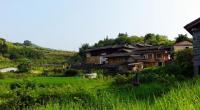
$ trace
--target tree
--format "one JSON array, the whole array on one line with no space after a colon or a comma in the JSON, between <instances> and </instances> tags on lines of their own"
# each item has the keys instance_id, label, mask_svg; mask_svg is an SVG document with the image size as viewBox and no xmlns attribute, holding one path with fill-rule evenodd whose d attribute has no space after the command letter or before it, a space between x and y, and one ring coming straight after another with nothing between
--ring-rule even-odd
<instances>
[{"instance_id":1,"label":"tree","mask_svg":"<svg viewBox=\"0 0 200 110\"><path fill-rule=\"evenodd\" d=\"M127 36L129 35L127 34L119 33L118 37L115 39L115 44L122 44L131 43L131 38Z\"/></svg>"},{"instance_id":2,"label":"tree","mask_svg":"<svg viewBox=\"0 0 200 110\"><path fill-rule=\"evenodd\" d=\"M24 60L26 61L22 61L24 62L22 63L17 66L18 70L18 72L22 73L29 72L31 69L31 62L28 60Z\"/></svg>"},{"instance_id":3,"label":"tree","mask_svg":"<svg viewBox=\"0 0 200 110\"><path fill-rule=\"evenodd\" d=\"M79 49L79 54L83 61L85 61L86 57L86 52L85 51L90 48L89 44L85 43L87 44L83 44Z\"/></svg>"},{"instance_id":4,"label":"tree","mask_svg":"<svg viewBox=\"0 0 200 110\"><path fill-rule=\"evenodd\" d=\"M187 34L183 35L184 34L179 34L177 38L176 39L176 43L178 43L182 41L193 41L189 38L188 38Z\"/></svg>"},{"instance_id":5,"label":"tree","mask_svg":"<svg viewBox=\"0 0 200 110\"><path fill-rule=\"evenodd\" d=\"M31 46L32 45L31 41L27 40L25 40L23 44L26 46Z\"/></svg>"},{"instance_id":6,"label":"tree","mask_svg":"<svg viewBox=\"0 0 200 110\"><path fill-rule=\"evenodd\" d=\"M155 35L156 34L148 33L150 34L146 34L144 38L144 42L148 44L150 44Z\"/></svg>"},{"instance_id":7,"label":"tree","mask_svg":"<svg viewBox=\"0 0 200 110\"><path fill-rule=\"evenodd\" d=\"M99 42L94 44L94 47L101 47L106 46L113 45L115 40L113 39L108 38L108 35L104 40L100 40Z\"/></svg>"},{"instance_id":8,"label":"tree","mask_svg":"<svg viewBox=\"0 0 200 110\"><path fill-rule=\"evenodd\" d=\"M192 77L193 75L193 49L187 49L180 51L176 53L176 61L175 59L177 65L178 64L182 69L182 73L181 71L182 75L183 75L187 77Z\"/></svg>"},{"instance_id":9,"label":"tree","mask_svg":"<svg viewBox=\"0 0 200 110\"><path fill-rule=\"evenodd\" d=\"M0 53L3 55L8 52L8 47L6 43L6 40L2 38L0 38Z\"/></svg>"},{"instance_id":10,"label":"tree","mask_svg":"<svg viewBox=\"0 0 200 110\"><path fill-rule=\"evenodd\" d=\"M144 37L140 36L142 37L134 36L130 36L131 43L144 43Z\"/></svg>"},{"instance_id":11,"label":"tree","mask_svg":"<svg viewBox=\"0 0 200 110\"><path fill-rule=\"evenodd\" d=\"M172 45L173 43L173 41L169 40L167 36L163 35L158 35L160 34L154 35L156 34L148 33L150 34L146 34L144 38L144 42L148 44L155 45Z\"/></svg>"}]
</instances>

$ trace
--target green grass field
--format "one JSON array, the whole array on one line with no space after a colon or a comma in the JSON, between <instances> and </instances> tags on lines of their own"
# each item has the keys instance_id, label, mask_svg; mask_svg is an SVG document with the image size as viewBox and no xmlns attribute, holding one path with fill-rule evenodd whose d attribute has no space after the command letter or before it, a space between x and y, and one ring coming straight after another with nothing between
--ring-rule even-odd
<instances>
[{"instance_id":1,"label":"green grass field","mask_svg":"<svg viewBox=\"0 0 200 110\"><path fill-rule=\"evenodd\" d=\"M24 96L31 96L35 102L28 100L29 104L25 107L26 109L47 110L109 110L170 110L198 110L200 106L200 79L196 79L189 81L184 82L180 82L171 86L163 84L155 83L143 84L138 87L134 87L130 84L118 85L117 86L112 84L112 80L92 80L76 77L69 78L63 77L34 77L26 79L4 79L0 80L0 104L5 104L12 100L14 90L10 90L10 85L14 83L21 82L23 83L30 82L24 85L28 85L32 87L32 85L37 85L32 88L28 88L24 89L23 86L20 89ZM22 97L17 96L18 97L14 100L18 100ZM41 101L45 101L42 104L36 101ZM24 103L26 102L20 101Z\"/></svg>"}]
</instances>

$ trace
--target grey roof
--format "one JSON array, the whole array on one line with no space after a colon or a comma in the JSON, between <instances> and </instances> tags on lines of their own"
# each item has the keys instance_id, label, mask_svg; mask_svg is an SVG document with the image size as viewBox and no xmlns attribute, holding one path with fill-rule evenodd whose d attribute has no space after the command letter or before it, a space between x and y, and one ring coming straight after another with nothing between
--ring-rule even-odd
<instances>
[{"instance_id":1,"label":"grey roof","mask_svg":"<svg viewBox=\"0 0 200 110\"><path fill-rule=\"evenodd\" d=\"M110 49L123 48L128 48L132 49L136 47L132 47L134 46L127 44L123 44L125 45L113 45L101 47L91 49L87 49L86 52L94 51L103 50Z\"/></svg>"},{"instance_id":2,"label":"grey roof","mask_svg":"<svg viewBox=\"0 0 200 110\"><path fill-rule=\"evenodd\" d=\"M111 45L102 47L87 49L86 52L94 51L103 50L110 49L123 48L134 49L144 47L149 47L153 46L148 44L142 43L133 43L129 44L125 44L115 45Z\"/></svg>"},{"instance_id":3,"label":"grey roof","mask_svg":"<svg viewBox=\"0 0 200 110\"><path fill-rule=\"evenodd\" d=\"M192 33L192 29L196 27L199 27L200 25L200 18L197 19L188 24L184 27L191 35Z\"/></svg>"},{"instance_id":4,"label":"grey roof","mask_svg":"<svg viewBox=\"0 0 200 110\"><path fill-rule=\"evenodd\" d=\"M182 41L174 44L174 46L193 46L193 42L188 40L184 40L186 41Z\"/></svg>"},{"instance_id":5,"label":"grey roof","mask_svg":"<svg viewBox=\"0 0 200 110\"><path fill-rule=\"evenodd\" d=\"M128 56L132 57L136 57L136 58L140 57L140 55L136 55L133 53L112 53L114 54L110 54L104 57L110 58L108 57L124 57Z\"/></svg>"},{"instance_id":6,"label":"grey roof","mask_svg":"<svg viewBox=\"0 0 200 110\"><path fill-rule=\"evenodd\" d=\"M131 43L132 46L137 47L148 47L153 46L145 43Z\"/></svg>"},{"instance_id":7,"label":"grey roof","mask_svg":"<svg viewBox=\"0 0 200 110\"><path fill-rule=\"evenodd\" d=\"M171 49L173 47L171 46L153 46L149 47L141 48L137 49L137 51L144 50L160 50Z\"/></svg>"}]
</instances>

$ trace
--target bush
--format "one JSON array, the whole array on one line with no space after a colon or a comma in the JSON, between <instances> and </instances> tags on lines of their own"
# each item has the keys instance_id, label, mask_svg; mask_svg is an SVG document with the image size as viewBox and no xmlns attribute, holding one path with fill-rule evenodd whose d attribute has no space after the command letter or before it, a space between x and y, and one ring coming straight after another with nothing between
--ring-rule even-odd
<instances>
[{"instance_id":1,"label":"bush","mask_svg":"<svg viewBox=\"0 0 200 110\"><path fill-rule=\"evenodd\" d=\"M181 70L180 68L180 72L179 75L182 75L187 78L190 77L194 76L193 75L193 50L191 49L187 49L180 51L176 53L176 64L180 66Z\"/></svg>"},{"instance_id":2,"label":"bush","mask_svg":"<svg viewBox=\"0 0 200 110\"><path fill-rule=\"evenodd\" d=\"M18 70L18 72L25 73L25 72L29 72L31 69L31 63L28 61L25 62L17 66Z\"/></svg>"},{"instance_id":3,"label":"bush","mask_svg":"<svg viewBox=\"0 0 200 110\"><path fill-rule=\"evenodd\" d=\"M36 84L34 82L28 81L25 81L21 82L15 82L10 84L10 89L12 90L10 95L10 97L8 101L0 104L0 109L3 110L3 109L6 110L23 110L29 107L31 108L37 104L35 95L31 94L31 91L36 88Z\"/></svg>"},{"instance_id":4,"label":"bush","mask_svg":"<svg viewBox=\"0 0 200 110\"><path fill-rule=\"evenodd\" d=\"M20 55L18 55L18 54L13 52L13 53L10 54L9 59L14 60L18 59Z\"/></svg>"},{"instance_id":5,"label":"bush","mask_svg":"<svg viewBox=\"0 0 200 110\"><path fill-rule=\"evenodd\" d=\"M120 85L122 85L128 83L129 80L128 79L126 76L118 74L118 75L115 76L115 84Z\"/></svg>"},{"instance_id":6,"label":"bush","mask_svg":"<svg viewBox=\"0 0 200 110\"><path fill-rule=\"evenodd\" d=\"M81 73L77 70L67 70L64 74L64 76L68 77L79 76L80 74Z\"/></svg>"}]
</instances>

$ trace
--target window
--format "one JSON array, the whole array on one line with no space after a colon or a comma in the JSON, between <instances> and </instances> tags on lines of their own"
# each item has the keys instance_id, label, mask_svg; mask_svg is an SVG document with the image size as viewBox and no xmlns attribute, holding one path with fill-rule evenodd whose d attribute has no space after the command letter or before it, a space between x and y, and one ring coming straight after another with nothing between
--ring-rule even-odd
<instances>
[{"instance_id":1,"label":"window","mask_svg":"<svg viewBox=\"0 0 200 110\"><path fill-rule=\"evenodd\" d=\"M156 58L161 58L163 56L160 54L155 55L158 57Z\"/></svg>"},{"instance_id":2,"label":"window","mask_svg":"<svg viewBox=\"0 0 200 110\"><path fill-rule=\"evenodd\" d=\"M143 55L144 59L148 59L148 55Z\"/></svg>"},{"instance_id":3,"label":"window","mask_svg":"<svg viewBox=\"0 0 200 110\"><path fill-rule=\"evenodd\" d=\"M152 54L148 54L148 59L153 59L153 55Z\"/></svg>"}]
</instances>

